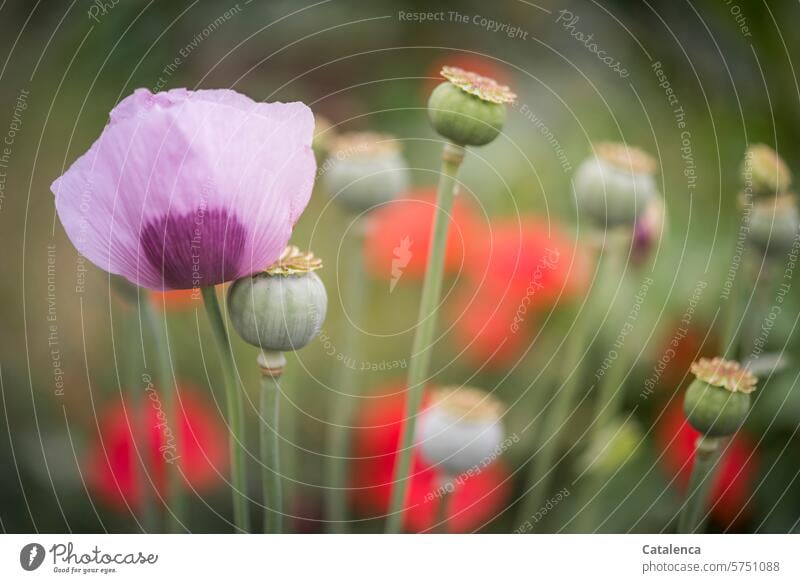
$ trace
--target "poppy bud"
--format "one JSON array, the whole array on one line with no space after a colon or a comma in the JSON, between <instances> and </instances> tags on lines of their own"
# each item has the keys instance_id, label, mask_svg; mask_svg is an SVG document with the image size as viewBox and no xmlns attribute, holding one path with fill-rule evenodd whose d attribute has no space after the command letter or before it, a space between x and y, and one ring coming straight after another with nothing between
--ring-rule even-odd
<instances>
[{"instance_id":1,"label":"poppy bud","mask_svg":"<svg viewBox=\"0 0 800 583\"><path fill-rule=\"evenodd\" d=\"M327 158L330 153L331 146L334 141L337 133L328 119L319 115L315 115L315 124L312 142L312 147L319 165Z\"/></svg>"},{"instance_id":2,"label":"poppy bud","mask_svg":"<svg viewBox=\"0 0 800 583\"><path fill-rule=\"evenodd\" d=\"M231 321L238 334L247 342L266 351L278 352L303 348L319 333L326 314L327 298L325 287L314 271L321 267L321 261L309 253L301 253L295 246L286 248L279 261L264 271L235 281L228 293L228 304Z\"/></svg>"},{"instance_id":3,"label":"poppy bud","mask_svg":"<svg viewBox=\"0 0 800 583\"><path fill-rule=\"evenodd\" d=\"M608 424L599 429L599 437L594 443L590 444L581 461L585 468L602 476L610 476L637 454L637 450L644 437L641 428L635 420L631 419L616 418L611 420Z\"/></svg>"},{"instance_id":4,"label":"poppy bud","mask_svg":"<svg viewBox=\"0 0 800 583\"><path fill-rule=\"evenodd\" d=\"M428 105L428 114L432 125L437 132L455 144L462 146L481 146L489 143L497 137L502 129L506 118L506 104L511 103L516 99L516 95L506 86L501 85L492 79L454 67L443 67L440 74L447 80L436 87L429 98Z\"/></svg>"},{"instance_id":5,"label":"poppy bud","mask_svg":"<svg viewBox=\"0 0 800 583\"><path fill-rule=\"evenodd\" d=\"M657 196L650 201L644 211L637 219L633 228L631 259L633 264L640 265L650 257L654 247L658 245L664 233L666 221L666 212L663 198Z\"/></svg>"},{"instance_id":6,"label":"poppy bud","mask_svg":"<svg viewBox=\"0 0 800 583\"><path fill-rule=\"evenodd\" d=\"M756 388L757 379L746 369L742 368L737 362L724 360L718 357L711 359L702 358L690 367L696 378L686 391L683 405L685 414L692 426L706 436L715 437L723 437L733 434L745 420L751 404L751 394Z\"/></svg>"},{"instance_id":7,"label":"poppy bud","mask_svg":"<svg viewBox=\"0 0 800 583\"><path fill-rule=\"evenodd\" d=\"M756 197L768 197L775 196L786 191L790 188L792 180L792 174L785 162L776 151L764 144L757 144L747 148L741 170L742 177L746 190L749 186Z\"/></svg>"},{"instance_id":8,"label":"poppy bud","mask_svg":"<svg viewBox=\"0 0 800 583\"><path fill-rule=\"evenodd\" d=\"M797 236L800 225L800 219L794 195L790 194L782 194L770 199L764 199L759 201L754 205L750 219L750 234L749 243L760 252L768 254L771 258L783 258L790 252Z\"/></svg>"},{"instance_id":9,"label":"poppy bud","mask_svg":"<svg viewBox=\"0 0 800 583\"><path fill-rule=\"evenodd\" d=\"M601 227L633 226L652 200L660 194L654 177L657 161L641 150L617 143L602 143L595 146L595 155L583 162L576 172L574 179L574 187L579 211L586 214L587 218Z\"/></svg>"},{"instance_id":10,"label":"poppy bud","mask_svg":"<svg viewBox=\"0 0 800 583\"><path fill-rule=\"evenodd\" d=\"M455 476L481 465L487 465L499 455L504 436L504 431L501 420L503 409L500 403L484 391L472 388L447 387L433 391L430 405L420 415L415 439L425 462L437 467L449 476Z\"/></svg>"},{"instance_id":11,"label":"poppy bud","mask_svg":"<svg viewBox=\"0 0 800 583\"><path fill-rule=\"evenodd\" d=\"M335 200L351 212L360 213L392 200L408 186L408 166L401 153L398 145L391 136L369 132L352 132L338 136L332 143L330 156L323 166L323 179Z\"/></svg>"}]
</instances>

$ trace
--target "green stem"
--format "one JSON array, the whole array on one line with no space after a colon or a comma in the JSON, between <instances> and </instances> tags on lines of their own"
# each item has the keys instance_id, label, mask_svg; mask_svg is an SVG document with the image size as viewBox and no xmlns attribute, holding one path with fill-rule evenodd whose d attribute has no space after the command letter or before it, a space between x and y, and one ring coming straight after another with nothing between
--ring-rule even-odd
<instances>
[{"instance_id":1,"label":"green stem","mask_svg":"<svg viewBox=\"0 0 800 583\"><path fill-rule=\"evenodd\" d=\"M354 324L347 322L347 314L353 315L363 311L364 293L366 286L363 262L361 257L364 237L364 219L356 219L351 228L352 234L344 240L345 248L341 256L347 264L347 274L344 285L340 285L345 315L342 345L343 358L339 365L334 386L333 409L331 421L330 450L326 466L327 476L326 502L328 519L331 531L335 533L347 533L347 482L350 439L351 412L353 408L353 397L359 393L358 378L355 357L361 353L359 342L359 330Z\"/></svg>"},{"instance_id":2,"label":"green stem","mask_svg":"<svg viewBox=\"0 0 800 583\"><path fill-rule=\"evenodd\" d=\"M746 336L740 340L742 352L739 359L744 362L755 356L758 344L758 337L761 332L764 321L770 308L770 296L773 270L771 264L767 261L759 277L753 268L754 287L751 305L742 316L743 322L743 327L746 327Z\"/></svg>"},{"instance_id":3,"label":"green stem","mask_svg":"<svg viewBox=\"0 0 800 583\"><path fill-rule=\"evenodd\" d=\"M401 530L411 467L412 449L418 411L420 407L431 358L431 345L434 335L436 320L435 316L441 295L445 249L450 218L455 192L455 179L464 156L464 148L448 143L443 150L442 165L437 195L437 208L434 222L432 242L429 253L417 324L409 366L408 383L408 395L399 450L394 470L394 479L386 528L386 533L397 533Z\"/></svg>"},{"instance_id":4,"label":"green stem","mask_svg":"<svg viewBox=\"0 0 800 583\"><path fill-rule=\"evenodd\" d=\"M684 505L679 521L679 528L678 532L683 534L697 532L702 530L705 522L705 515L703 514L715 476L722 450L720 438L701 436L697 442L694 463Z\"/></svg>"},{"instance_id":5,"label":"green stem","mask_svg":"<svg viewBox=\"0 0 800 583\"><path fill-rule=\"evenodd\" d=\"M744 325L743 314L745 310L746 287L742 282L750 279L747 272L751 267L752 255L745 240L741 259L739 272L732 281L724 312L724 333L723 340L724 358L734 360L738 358L741 347L740 336Z\"/></svg>"},{"instance_id":6,"label":"green stem","mask_svg":"<svg viewBox=\"0 0 800 583\"><path fill-rule=\"evenodd\" d=\"M437 510L437 516L435 526L435 532L439 534L448 534L449 514L452 496L447 487L452 478L447 477L443 477L440 483L444 486L443 493L439 500L439 504Z\"/></svg>"},{"instance_id":7,"label":"green stem","mask_svg":"<svg viewBox=\"0 0 800 583\"><path fill-rule=\"evenodd\" d=\"M208 318L210 322L222 366L226 394L228 421L230 428L229 444L231 469L231 481L233 492L233 506L235 527L242 532L249 532L249 519L247 505L246 478L246 469L244 459L244 449L245 438L242 400L238 385L232 349L214 286L201 288Z\"/></svg>"},{"instance_id":8,"label":"green stem","mask_svg":"<svg viewBox=\"0 0 800 583\"><path fill-rule=\"evenodd\" d=\"M623 388L626 374L631 363L631 352L626 340L617 350L617 357L599 381L593 407L594 411L593 422L588 429L586 441L586 450L591 455L602 452L606 435L606 429L621 410L624 396ZM596 511L600 507L596 504L587 504L580 516L577 526L577 532L581 533L588 532L596 523ZM589 468L587 482L582 495L586 503L602 488L604 476L600 473ZM629 306L630 293L622 293L622 301L618 305ZM619 321L618 317L613 321Z\"/></svg>"},{"instance_id":9,"label":"green stem","mask_svg":"<svg viewBox=\"0 0 800 583\"><path fill-rule=\"evenodd\" d=\"M137 486L141 494L141 503L139 519L141 527L144 533L154 533L158 531L157 514L150 485L147 442L149 433L147 422L146 404L141 386L142 380L140 373L140 354L141 340L138 335L131 334L128 343L129 359L127 376L132 403L133 419L133 433L139 464L135 465L136 480ZM139 328L139 319L134 310L135 322L131 322L131 332ZM144 292L144 302L149 301L148 294Z\"/></svg>"},{"instance_id":10,"label":"green stem","mask_svg":"<svg viewBox=\"0 0 800 583\"><path fill-rule=\"evenodd\" d=\"M584 363L582 356L589 343L589 338L598 319L594 312L598 297L602 300L606 297L605 288L613 283L612 278L605 278L609 257L601 253L598 257L598 284L590 289L586 298L583 310L566 342L559 378L563 383L560 390L556 393L537 433L542 445L529 464L528 483L531 487L522 504L522 514L517 521L521 524L528 522L541 508L545 504L551 481L554 475L554 466L560 443L560 436L565 427L577 400L578 391L582 385ZM595 288L602 287L602 291Z\"/></svg>"},{"instance_id":11,"label":"green stem","mask_svg":"<svg viewBox=\"0 0 800 583\"><path fill-rule=\"evenodd\" d=\"M156 384L161 390L165 400L164 409L168 425L177 441L181 439L180 424L177 412L177 388L174 381L170 359L166 325L156 313L149 293L144 291L141 304L145 324L154 343L154 349L156 356L155 372ZM186 505L184 493L181 482L179 467L180 458L176 458L167 464L166 472L167 478L166 504L168 528L169 532L177 533L184 529Z\"/></svg>"},{"instance_id":12,"label":"green stem","mask_svg":"<svg viewBox=\"0 0 800 583\"><path fill-rule=\"evenodd\" d=\"M279 420L281 391L279 381L286 363L285 356L280 352L261 352L258 357L258 363L262 373L260 403L261 424L260 431L260 444L262 467L262 487L264 510L264 533L279 534L283 529L283 504L282 481L280 462L280 443Z\"/></svg>"},{"instance_id":13,"label":"green stem","mask_svg":"<svg viewBox=\"0 0 800 583\"><path fill-rule=\"evenodd\" d=\"M586 345L591 329L590 322L595 321L588 313L584 313L577 323L575 328L568 338L560 378L565 380L561 390L554 396L551 408L547 411L538 434L542 442L541 448L529 463L528 484L532 485L522 505L522 513L520 523L525 523L544 505L553 475L554 465L560 442L560 435L567 422L576 401L578 390L581 385L583 364L581 357Z\"/></svg>"}]
</instances>

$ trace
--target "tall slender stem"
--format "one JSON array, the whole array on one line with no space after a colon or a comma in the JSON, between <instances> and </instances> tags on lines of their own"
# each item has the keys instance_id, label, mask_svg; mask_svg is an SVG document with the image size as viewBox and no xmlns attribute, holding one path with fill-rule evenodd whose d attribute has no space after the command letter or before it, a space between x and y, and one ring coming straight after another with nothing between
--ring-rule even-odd
<instances>
[{"instance_id":1,"label":"tall slender stem","mask_svg":"<svg viewBox=\"0 0 800 583\"><path fill-rule=\"evenodd\" d=\"M133 422L133 435L136 446L138 464L134 461L134 469L137 487L140 493L141 504L139 514L141 528L146 533L155 533L158 529L158 519L148 476L150 470L148 440L150 433L147 423L148 416L142 388L140 339L138 335L130 333L126 344L128 348L128 360L126 377L132 402ZM138 331L139 327L139 321L138 314L132 310L133 315L129 332ZM143 301L149 300L146 293Z\"/></svg>"},{"instance_id":2,"label":"tall slender stem","mask_svg":"<svg viewBox=\"0 0 800 583\"><path fill-rule=\"evenodd\" d=\"M261 372L260 413L261 417L260 434L260 444L262 468L262 487L264 510L264 533L280 534L283 529L283 494L280 461L280 434L279 429L281 392L279 383L286 361L282 352L261 352L257 359Z\"/></svg>"},{"instance_id":3,"label":"tall slender stem","mask_svg":"<svg viewBox=\"0 0 800 583\"><path fill-rule=\"evenodd\" d=\"M431 348L436 322L436 312L441 295L445 247L454 197L456 176L464 156L464 149L448 142L443 150L442 165L437 195L437 208L434 222L432 239L423 287L418 319L409 366L408 383L408 396L405 409L405 418L401 436L400 447L394 469L394 480L386 528L386 533L398 533L401 529L411 467L412 449L417 416L422 400L424 384L427 378L431 357Z\"/></svg>"},{"instance_id":4,"label":"tall slender stem","mask_svg":"<svg viewBox=\"0 0 800 583\"><path fill-rule=\"evenodd\" d=\"M222 365L226 396L228 421L230 428L229 444L233 495L234 521L238 531L249 532L249 520L247 504L246 473L244 454L245 433L244 429L242 400L238 385L234 359L227 331L214 287L210 286L202 288L202 294Z\"/></svg>"},{"instance_id":5,"label":"tall slender stem","mask_svg":"<svg viewBox=\"0 0 800 583\"><path fill-rule=\"evenodd\" d=\"M628 368L632 361L631 349L623 343L617 350L617 358L599 381L593 406L594 412L594 419L588 430L586 451L592 454L603 450L604 431L620 411L624 395L624 382ZM577 532L586 532L595 525L598 506L589 504L583 509L577 524ZM583 489L583 496L584 500L595 494L601 489L603 477L602 473L588 469L587 482ZM620 306L628 306L630 295L626 290L622 295ZM620 321L616 317L614 321Z\"/></svg>"},{"instance_id":6,"label":"tall slender stem","mask_svg":"<svg viewBox=\"0 0 800 583\"><path fill-rule=\"evenodd\" d=\"M583 364L582 355L589 343L589 337L597 320L595 309L596 299L605 297L605 287L612 283L611 278L605 278L609 258L604 254L599 254L598 284L589 290L582 312L566 342L559 379L563 384L552 400L552 404L545 414L537 434L542 445L529 464L528 479L530 489L523 502L519 524L525 523L540 510L545 503L554 471L554 466L560 443L560 436L575 405L583 377ZM603 287L603 292L599 291L596 287Z\"/></svg>"},{"instance_id":7,"label":"tall slender stem","mask_svg":"<svg viewBox=\"0 0 800 583\"><path fill-rule=\"evenodd\" d=\"M442 494L438 501L437 514L435 526L435 533L440 534L447 534L448 530L450 510L452 495L451 477L445 475L441 477L440 484L442 487Z\"/></svg>"},{"instance_id":8,"label":"tall slender stem","mask_svg":"<svg viewBox=\"0 0 800 583\"><path fill-rule=\"evenodd\" d=\"M538 434L543 444L530 463L528 474L528 482L531 486L523 503L519 523L525 523L544 505L553 475L554 465L560 442L560 435L575 404L578 390L581 385L583 364L581 357L591 330L590 324L593 320L588 313L584 313L577 323L575 328L568 338L560 378L565 380L561 389L553 398L551 409L547 411Z\"/></svg>"},{"instance_id":9,"label":"tall slender stem","mask_svg":"<svg viewBox=\"0 0 800 583\"><path fill-rule=\"evenodd\" d=\"M164 407L169 427L180 443L181 437L180 423L177 411L177 388L175 384L170 361L166 325L156 313L151 300L150 293L144 292L141 304L145 324L153 341L156 358L155 373L157 384L163 393L165 402ZM167 481L166 502L168 530L173 533L182 531L185 518L186 505L183 487L181 483L179 468L180 458L174 458L167 465Z\"/></svg>"},{"instance_id":10,"label":"tall slender stem","mask_svg":"<svg viewBox=\"0 0 800 583\"><path fill-rule=\"evenodd\" d=\"M359 329L345 318L342 345L343 358L338 367L334 386L333 409L331 421L330 450L326 468L327 472L326 506L331 531L337 533L347 532L347 477L350 443L350 427L353 396L359 393L359 385L355 357L360 354ZM363 218L355 221L351 227L351 235L345 239L342 257L347 266L347 275L344 284L340 286L345 314L355 314L363 310L365 290L365 276L361 254L363 245L365 223Z\"/></svg>"},{"instance_id":11,"label":"tall slender stem","mask_svg":"<svg viewBox=\"0 0 800 583\"><path fill-rule=\"evenodd\" d=\"M684 505L679 521L678 533L693 533L702 530L705 522L705 515L703 514L715 476L715 472L721 455L721 439L707 436L700 436L697 441L694 463Z\"/></svg>"}]
</instances>

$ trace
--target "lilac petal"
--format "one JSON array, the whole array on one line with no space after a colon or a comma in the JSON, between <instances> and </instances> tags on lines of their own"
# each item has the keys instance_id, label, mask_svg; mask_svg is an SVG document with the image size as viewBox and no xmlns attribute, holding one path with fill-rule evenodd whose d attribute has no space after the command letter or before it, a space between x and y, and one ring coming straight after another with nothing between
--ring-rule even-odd
<instances>
[{"instance_id":1,"label":"lilac petal","mask_svg":"<svg viewBox=\"0 0 800 583\"><path fill-rule=\"evenodd\" d=\"M192 92L180 89L154 95L146 90L138 90L119 104L99 139L52 186L61 223L80 252L101 268L124 276L137 285L158 289L194 287L193 239L198 235L205 240L202 245L204 285L212 285L256 272L275 261L287 243L293 226L309 200L316 166L310 145L313 132L313 115L303 103L257 103L230 90ZM202 215L204 222L193 225Z\"/></svg>"}]
</instances>

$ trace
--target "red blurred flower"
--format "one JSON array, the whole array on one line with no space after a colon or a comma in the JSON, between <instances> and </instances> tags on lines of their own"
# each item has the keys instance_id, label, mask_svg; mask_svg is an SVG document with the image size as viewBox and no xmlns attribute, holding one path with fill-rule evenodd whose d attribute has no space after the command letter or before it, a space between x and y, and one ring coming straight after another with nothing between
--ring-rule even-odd
<instances>
[{"instance_id":1,"label":"red blurred flower","mask_svg":"<svg viewBox=\"0 0 800 583\"><path fill-rule=\"evenodd\" d=\"M373 211L366 236L365 247L365 259L368 271L375 277L390 280L393 286L399 281L420 280L425 274L436 205L436 187L425 187L412 190L402 197ZM454 202L444 261L446 273L456 273L466 261L468 245L482 230L483 226L475 210L461 195Z\"/></svg>"},{"instance_id":2,"label":"red blurred flower","mask_svg":"<svg viewBox=\"0 0 800 583\"><path fill-rule=\"evenodd\" d=\"M151 481L162 496L165 492L167 463L176 463L187 486L199 491L206 490L218 482L225 473L227 464L226 432L213 405L197 393L181 387L178 408L178 435L174 434L169 424L164 421L164 404L160 393L143 389L141 405L145 414L137 416L131 400L127 397L108 406L99 413L99 435L89 449L86 464L89 488L99 497L119 510L127 510L128 505L135 510L142 502L139 473L143 471L139 457L145 461L147 476L141 476L149 489Z\"/></svg>"},{"instance_id":3,"label":"red blurred flower","mask_svg":"<svg viewBox=\"0 0 800 583\"><path fill-rule=\"evenodd\" d=\"M426 102L432 91L444 80L440 72L444 66L457 67L493 79L502 85L509 85L512 77L499 61L476 54L461 52L456 52L442 57L436 60L427 71L426 78L423 87L423 98Z\"/></svg>"},{"instance_id":4,"label":"red blurred flower","mask_svg":"<svg viewBox=\"0 0 800 583\"><path fill-rule=\"evenodd\" d=\"M472 246L473 251L465 267L467 285L456 303L453 317L455 334L469 356L481 364L493 368L503 367L518 358L530 335L526 333L537 314L552 307L558 301L571 299L585 290L588 280L588 261L584 254L575 252L575 243L555 225L549 226L541 217L525 216L518 219L506 219L493 223Z\"/></svg>"},{"instance_id":5,"label":"red blurred flower","mask_svg":"<svg viewBox=\"0 0 800 583\"><path fill-rule=\"evenodd\" d=\"M500 299L508 295L520 300L528 295L533 307L550 307L556 301L565 297L569 298L586 291L589 264L587 258L576 245L574 240L556 224L550 223L538 216L528 215L494 222L482 234L482 239L474 244L474 252L466 266L467 273L472 283L479 283L484 291L496 293Z\"/></svg>"},{"instance_id":6,"label":"red blurred flower","mask_svg":"<svg viewBox=\"0 0 800 583\"><path fill-rule=\"evenodd\" d=\"M749 438L740 431L728 442L724 444L725 451L711 495L712 515L722 526L728 527L746 515L746 506L757 471L758 461L755 446ZM656 438L663 452L662 461L669 472L676 475L681 488L684 492L690 479L696 442L700 433L690 426L684 416L680 404L674 404L665 411L656 431Z\"/></svg>"},{"instance_id":7,"label":"red blurred flower","mask_svg":"<svg viewBox=\"0 0 800 583\"><path fill-rule=\"evenodd\" d=\"M521 325L517 312L518 302L505 300L498 302L497 298L485 297L490 294L472 289L460 291L451 309L451 317L454 323L453 327L459 346L463 348L466 355L471 361L479 365L486 371L502 369L516 361L521 355L530 336L521 331ZM531 326L525 325L526 331Z\"/></svg>"},{"instance_id":8,"label":"red blurred flower","mask_svg":"<svg viewBox=\"0 0 800 583\"><path fill-rule=\"evenodd\" d=\"M404 414L404 392L400 384L367 400L356 421L353 439L355 460L352 465L352 499L357 510L366 515L383 516L388 511L396 456ZM454 489L449 497L448 532L468 532L480 527L501 510L510 493L510 474L502 461L496 461L470 476L462 476L452 482ZM442 473L424 463L416 453L412 462L412 475L408 496L404 524L406 531L423 532L436 526L440 498L436 496L441 484Z\"/></svg>"}]
</instances>

